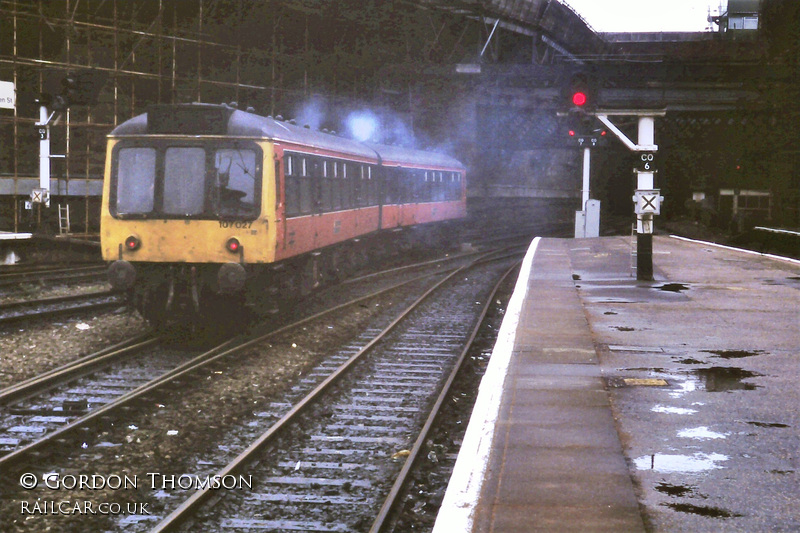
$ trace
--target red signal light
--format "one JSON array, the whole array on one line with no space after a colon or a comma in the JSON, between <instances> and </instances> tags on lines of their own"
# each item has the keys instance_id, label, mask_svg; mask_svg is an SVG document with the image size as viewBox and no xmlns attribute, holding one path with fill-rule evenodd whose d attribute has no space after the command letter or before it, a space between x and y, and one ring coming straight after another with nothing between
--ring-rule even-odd
<instances>
[{"instance_id":1,"label":"red signal light","mask_svg":"<svg viewBox=\"0 0 800 533\"><path fill-rule=\"evenodd\" d=\"M586 93L581 91L573 92L572 99L572 103L577 106L582 106L586 104L588 99Z\"/></svg>"},{"instance_id":2,"label":"red signal light","mask_svg":"<svg viewBox=\"0 0 800 533\"><path fill-rule=\"evenodd\" d=\"M124 244L127 250L132 251L138 250L141 245L140 239L134 235L130 235L132 236L127 237Z\"/></svg>"},{"instance_id":3,"label":"red signal light","mask_svg":"<svg viewBox=\"0 0 800 533\"><path fill-rule=\"evenodd\" d=\"M230 238L226 243L226 248L229 252L233 253L237 253L239 250L241 245L237 238Z\"/></svg>"},{"instance_id":4,"label":"red signal light","mask_svg":"<svg viewBox=\"0 0 800 533\"><path fill-rule=\"evenodd\" d=\"M574 137L576 133L575 134L575 130L569 130L568 132L569 136Z\"/></svg>"}]
</instances>

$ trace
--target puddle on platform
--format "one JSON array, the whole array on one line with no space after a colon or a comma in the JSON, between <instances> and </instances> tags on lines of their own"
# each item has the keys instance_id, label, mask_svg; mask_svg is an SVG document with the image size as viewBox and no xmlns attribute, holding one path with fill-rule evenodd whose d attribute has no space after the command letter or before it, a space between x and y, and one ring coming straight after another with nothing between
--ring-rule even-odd
<instances>
[{"instance_id":1,"label":"puddle on platform","mask_svg":"<svg viewBox=\"0 0 800 533\"><path fill-rule=\"evenodd\" d=\"M721 508L709 506L700 506L684 503L666 503L661 505L672 508L676 511L686 513L712 518L726 518L739 517L744 516Z\"/></svg>"},{"instance_id":2,"label":"puddle on platform","mask_svg":"<svg viewBox=\"0 0 800 533\"><path fill-rule=\"evenodd\" d=\"M666 284L654 287L653 288L663 291L670 292L680 293L681 292L689 289L689 285L678 283L666 283Z\"/></svg>"},{"instance_id":3,"label":"puddle on platform","mask_svg":"<svg viewBox=\"0 0 800 533\"><path fill-rule=\"evenodd\" d=\"M702 426L704 427L689 428L679 431L677 436L683 438L690 438L700 440L704 440L725 439L727 435L711 431L708 427Z\"/></svg>"},{"instance_id":4,"label":"puddle on platform","mask_svg":"<svg viewBox=\"0 0 800 533\"><path fill-rule=\"evenodd\" d=\"M699 369L694 371L700 379L704 389L708 392L725 392L735 390L754 390L760 386L742 381L746 379L763 375L735 367L712 367L710 368Z\"/></svg>"},{"instance_id":5,"label":"puddle on platform","mask_svg":"<svg viewBox=\"0 0 800 533\"><path fill-rule=\"evenodd\" d=\"M702 350L703 352L708 353L714 354L719 357L725 359L735 359L749 357L766 353L764 350Z\"/></svg>"},{"instance_id":6,"label":"puddle on platform","mask_svg":"<svg viewBox=\"0 0 800 533\"><path fill-rule=\"evenodd\" d=\"M634 462L638 470L651 470L663 473L697 473L713 469L724 468L717 463L725 461L730 457L721 454L713 453L708 454L702 453L697 453L693 455L686 455L654 454L643 456L635 459Z\"/></svg>"},{"instance_id":7,"label":"puddle on platform","mask_svg":"<svg viewBox=\"0 0 800 533\"><path fill-rule=\"evenodd\" d=\"M615 330L626 332L635 331L635 328L628 327L624 326L611 326L612 329L617 329Z\"/></svg>"},{"instance_id":8,"label":"puddle on platform","mask_svg":"<svg viewBox=\"0 0 800 533\"><path fill-rule=\"evenodd\" d=\"M572 274L572 279L576 281L581 279L580 275L574 274Z\"/></svg>"},{"instance_id":9,"label":"puddle on platform","mask_svg":"<svg viewBox=\"0 0 800 533\"><path fill-rule=\"evenodd\" d=\"M651 408L651 412L683 415L689 415L693 414L698 411L694 409L657 405Z\"/></svg>"},{"instance_id":10,"label":"puddle on platform","mask_svg":"<svg viewBox=\"0 0 800 533\"><path fill-rule=\"evenodd\" d=\"M754 421L750 421L746 422L757 427L768 428L789 428L790 426L785 424L779 423L769 423Z\"/></svg>"},{"instance_id":11,"label":"puddle on platform","mask_svg":"<svg viewBox=\"0 0 800 533\"><path fill-rule=\"evenodd\" d=\"M617 315L618 313L611 311L608 311L604 312L604 315Z\"/></svg>"},{"instance_id":12,"label":"puddle on platform","mask_svg":"<svg viewBox=\"0 0 800 533\"><path fill-rule=\"evenodd\" d=\"M705 362L692 358L684 358L686 359L682 359L675 361L680 364L690 365L705 364Z\"/></svg>"},{"instance_id":13,"label":"puddle on platform","mask_svg":"<svg viewBox=\"0 0 800 533\"><path fill-rule=\"evenodd\" d=\"M663 493L673 497L681 497L689 495L694 492L694 487L689 486L685 485L673 485L665 482L661 482L655 485L655 490Z\"/></svg>"}]
</instances>

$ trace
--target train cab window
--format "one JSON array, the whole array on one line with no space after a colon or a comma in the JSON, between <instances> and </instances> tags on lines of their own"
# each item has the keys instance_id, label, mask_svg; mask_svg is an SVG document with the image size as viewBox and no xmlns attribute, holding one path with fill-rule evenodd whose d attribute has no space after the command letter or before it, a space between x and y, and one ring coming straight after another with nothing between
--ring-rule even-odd
<instances>
[{"instance_id":1,"label":"train cab window","mask_svg":"<svg viewBox=\"0 0 800 533\"><path fill-rule=\"evenodd\" d=\"M118 164L116 178L116 212L120 214L143 214L152 212L154 207L154 193L156 169L156 150L152 148L135 147L120 149L118 153Z\"/></svg>"},{"instance_id":2,"label":"train cab window","mask_svg":"<svg viewBox=\"0 0 800 533\"><path fill-rule=\"evenodd\" d=\"M212 184L213 196L212 207L215 212L222 216L239 216L250 217L256 215L256 155L254 151L241 149L223 149L215 151L213 167L209 167L214 174Z\"/></svg>"},{"instance_id":3,"label":"train cab window","mask_svg":"<svg viewBox=\"0 0 800 533\"><path fill-rule=\"evenodd\" d=\"M258 215L260 204L261 180L261 150L253 143L231 143L189 141L141 140L122 140L112 152L111 199L111 210L114 216L131 216L141 218L180 218L215 219L222 217L252 218Z\"/></svg>"},{"instance_id":4,"label":"train cab window","mask_svg":"<svg viewBox=\"0 0 800 533\"><path fill-rule=\"evenodd\" d=\"M170 147L165 151L164 171L163 210L164 214L181 215L197 215L203 213L205 201L204 188L197 186L197 176L204 176L206 163L204 149L199 147Z\"/></svg>"}]
</instances>

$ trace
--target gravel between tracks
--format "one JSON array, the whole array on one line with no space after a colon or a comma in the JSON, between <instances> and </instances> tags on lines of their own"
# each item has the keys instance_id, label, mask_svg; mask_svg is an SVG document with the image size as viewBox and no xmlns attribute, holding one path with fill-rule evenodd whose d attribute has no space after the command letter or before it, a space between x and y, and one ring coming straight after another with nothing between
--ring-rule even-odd
<instances>
[{"instance_id":1,"label":"gravel between tracks","mask_svg":"<svg viewBox=\"0 0 800 533\"><path fill-rule=\"evenodd\" d=\"M136 314L123 308L96 316L84 316L63 318L55 322L45 322L25 323L0 329L0 388L8 386L67 363L80 357L144 332L147 328L146 323Z\"/></svg>"},{"instance_id":2,"label":"gravel between tracks","mask_svg":"<svg viewBox=\"0 0 800 533\"><path fill-rule=\"evenodd\" d=\"M32 490L25 495L29 505L57 496L72 501L112 502L127 504L148 503L150 511L159 512L163 491L153 486L147 474L152 472L170 476L207 469L210 474L217 470L214 465L196 463L198 457L209 457L215 464L228 460L250 442L235 439L236 427L257 423L259 412L304 374L317 359L323 347L347 342L360 332L380 308L373 303L361 306L333 329L330 323L323 322L252 348L223 363L199 372L189 380L173 384L173 388L158 395L158 400L141 404L126 417L97 428L85 437L85 442L71 440L61 447L68 458L55 461L69 464L69 471L58 468L60 474L87 474L139 476L139 490L60 491ZM19 510L24 501L6 494L0 508L0 531L50 531L77 532L116 529L111 516L23 516ZM145 515L140 523L128 523L124 528L127 532L148 529L153 523ZM223 436L227 436L227 446L219 446ZM52 460L44 460L40 466L45 469Z\"/></svg>"}]
</instances>

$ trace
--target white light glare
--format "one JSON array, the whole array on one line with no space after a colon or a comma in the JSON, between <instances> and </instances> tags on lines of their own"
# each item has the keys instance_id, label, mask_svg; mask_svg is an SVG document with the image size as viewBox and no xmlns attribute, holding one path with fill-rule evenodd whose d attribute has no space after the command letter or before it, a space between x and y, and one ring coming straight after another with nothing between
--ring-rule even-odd
<instances>
[{"instance_id":1,"label":"white light glare","mask_svg":"<svg viewBox=\"0 0 800 533\"><path fill-rule=\"evenodd\" d=\"M368 111L352 112L347 119L347 126L351 134L356 140L363 141L370 140L378 128L378 121L375 115Z\"/></svg>"}]
</instances>

